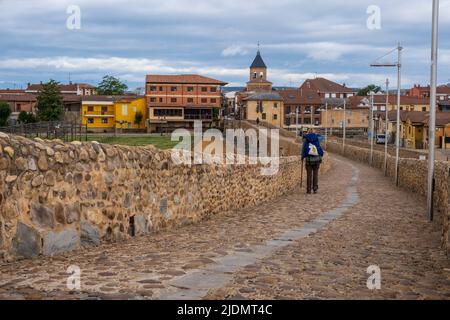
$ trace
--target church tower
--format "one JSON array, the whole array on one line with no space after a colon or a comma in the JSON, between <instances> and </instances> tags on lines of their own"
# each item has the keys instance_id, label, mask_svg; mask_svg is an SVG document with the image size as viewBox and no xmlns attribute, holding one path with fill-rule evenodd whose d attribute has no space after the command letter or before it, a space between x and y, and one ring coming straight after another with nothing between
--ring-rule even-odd
<instances>
[{"instance_id":1,"label":"church tower","mask_svg":"<svg viewBox=\"0 0 450 320\"><path fill-rule=\"evenodd\" d=\"M250 73L249 82L247 82L247 91L272 91L272 83L267 80L267 67L262 58L259 48L258 49L256 56L253 62L250 67Z\"/></svg>"}]
</instances>

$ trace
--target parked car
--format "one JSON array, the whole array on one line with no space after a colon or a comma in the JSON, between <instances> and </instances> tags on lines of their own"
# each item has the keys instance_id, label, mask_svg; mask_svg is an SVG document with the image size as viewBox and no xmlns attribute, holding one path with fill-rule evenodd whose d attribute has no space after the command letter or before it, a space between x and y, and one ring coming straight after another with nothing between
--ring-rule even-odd
<instances>
[{"instance_id":1,"label":"parked car","mask_svg":"<svg viewBox=\"0 0 450 320\"><path fill-rule=\"evenodd\" d=\"M385 144L386 139L386 135L384 134L378 134L376 137L376 144Z\"/></svg>"}]
</instances>

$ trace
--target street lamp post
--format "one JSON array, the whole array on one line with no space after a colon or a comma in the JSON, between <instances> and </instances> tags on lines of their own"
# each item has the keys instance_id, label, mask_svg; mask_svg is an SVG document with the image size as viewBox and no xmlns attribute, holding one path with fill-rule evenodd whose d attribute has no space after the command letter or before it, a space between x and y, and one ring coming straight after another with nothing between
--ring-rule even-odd
<instances>
[{"instance_id":1,"label":"street lamp post","mask_svg":"<svg viewBox=\"0 0 450 320\"><path fill-rule=\"evenodd\" d=\"M427 208L429 220L433 221L434 218L433 205L434 177L435 163L435 150L436 104L437 71L438 36L439 5L439 0L433 0L432 30L431 62L430 101L429 137L428 166L428 181L427 204Z\"/></svg>"},{"instance_id":2,"label":"street lamp post","mask_svg":"<svg viewBox=\"0 0 450 320\"><path fill-rule=\"evenodd\" d=\"M299 113L298 106L296 106L296 138L300 137L299 136L298 131L298 121Z\"/></svg>"}]
</instances>

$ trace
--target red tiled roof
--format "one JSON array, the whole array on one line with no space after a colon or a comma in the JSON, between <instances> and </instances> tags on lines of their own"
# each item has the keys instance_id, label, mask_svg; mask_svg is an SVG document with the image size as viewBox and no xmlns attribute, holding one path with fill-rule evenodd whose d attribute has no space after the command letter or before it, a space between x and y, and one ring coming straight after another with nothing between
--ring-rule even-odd
<instances>
[{"instance_id":1,"label":"red tiled roof","mask_svg":"<svg viewBox=\"0 0 450 320\"><path fill-rule=\"evenodd\" d=\"M0 89L0 94L21 94L25 93L25 90L13 89Z\"/></svg>"},{"instance_id":2,"label":"red tiled roof","mask_svg":"<svg viewBox=\"0 0 450 320\"><path fill-rule=\"evenodd\" d=\"M312 89L321 93L327 93L331 92L336 93L351 93L356 92L352 89L324 78L316 78L314 79L307 79L302 85L302 87L307 87L307 84L309 81L310 85L311 89Z\"/></svg>"},{"instance_id":3,"label":"red tiled roof","mask_svg":"<svg viewBox=\"0 0 450 320\"><path fill-rule=\"evenodd\" d=\"M287 89L283 90L279 90L277 91L282 97L286 105L293 104L322 104L322 99L316 94L309 94L306 90L296 89Z\"/></svg>"},{"instance_id":4,"label":"red tiled roof","mask_svg":"<svg viewBox=\"0 0 450 320\"><path fill-rule=\"evenodd\" d=\"M81 83L75 83L73 84L62 84L58 86L61 92L62 91L77 91L77 87L83 88L94 89L95 89L95 87L89 84ZM26 90L29 91L41 91L43 85L41 84L30 84L27 88Z\"/></svg>"},{"instance_id":5,"label":"red tiled roof","mask_svg":"<svg viewBox=\"0 0 450 320\"><path fill-rule=\"evenodd\" d=\"M89 95L87 96L79 96L81 101L109 101L113 102L118 101L125 101L129 102L136 99L140 98L144 98L144 96L130 95Z\"/></svg>"},{"instance_id":6,"label":"red tiled roof","mask_svg":"<svg viewBox=\"0 0 450 320\"><path fill-rule=\"evenodd\" d=\"M191 74L185 75L146 75L146 82L149 83L160 84L164 83L175 84L207 84L224 86L228 84L225 82L210 78L199 75Z\"/></svg>"},{"instance_id":7,"label":"red tiled roof","mask_svg":"<svg viewBox=\"0 0 450 320\"><path fill-rule=\"evenodd\" d=\"M429 105L431 99L408 96L400 96L401 101L401 105ZM370 101L370 96L354 96L349 98L349 104L354 106L360 104L363 99ZM380 104L384 105L386 102L386 95L374 95L374 104L378 105ZM389 105L397 105L397 95L389 94Z\"/></svg>"}]
</instances>

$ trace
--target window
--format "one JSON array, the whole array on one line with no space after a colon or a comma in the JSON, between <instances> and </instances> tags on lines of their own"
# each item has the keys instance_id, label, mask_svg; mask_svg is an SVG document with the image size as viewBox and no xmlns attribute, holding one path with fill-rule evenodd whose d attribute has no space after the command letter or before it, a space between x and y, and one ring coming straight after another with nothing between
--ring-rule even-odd
<instances>
[{"instance_id":1,"label":"window","mask_svg":"<svg viewBox=\"0 0 450 320\"><path fill-rule=\"evenodd\" d=\"M182 110L183 109L155 109L154 112L154 116L159 117L180 117L183 115Z\"/></svg>"},{"instance_id":2,"label":"window","mask_svg":"<svg viewBox=\"0 0 450 320\"><path fill-rule=\"evenodd\" d=\"M262 119L265 120L266 120L266 113L263 113L262 115Z\"/></svg>"},{"instance_id":3,"label":"window","mask_svg":"<svg viewBox=\"0 0 450 320\"><path fill-rule=\"evenodd\" d=\"M202 87L201 90L203 92L207 92L207 87Z\"/></svg>"},{"instance_id":4,"label":"window","mask_svg":"<svg viewBox=\"0 0 450 320\"><path fill-rule=\"evenodd\" d=\"M254 72L253 75L253 79L257 79L257 72Z\"/></svg>"},{"instance_id":5,"label":"window","mask_svg":"<svg viewBox=\"0 0 450 320\"><path fill-rule=\"evenodd\" d=\"M163 102L163 98L159 98L159 102L162 103Z\"/></svg>"},{"instance_id":6,"label":"window","mask_svg":"<svg viewBox=\"0 0 450 320\"><path fill-rule=\"evenodd\" d=\"M274 107L275 109L278 108L278 103L274 103Z\"/></svg>"},{"instance_id":7,"label":"window","mask_svg":"<svg viewBox=\"0 0 450 320\"><path fill-rule=\"evenodd\" d=\"M122 112L121 112L123 116L127 116L128 114L128 105L124 104L121 106L122 111L121 109Z\"/></svg>"},{"instance_id":8,"label":"window","mask_svg":"<svg viewBox=\"0 0 450 320\"><path fill-rule=\"evenodd\" d=\"M93 112L94 111L94 107L92 106L88 106L88 112Z\"/></svg>"},{"instance_id":9,"label":"window","mask_svg":"<svg viewBox=\"0 0 450 320\"><path fill-rule=\"evenodd\" d=\"M150 97L150 102L156 102L157 100L157 98L153 98L155 97L151 98Z\"/></svg>"},{"instance_id":10,"label":"window","mask_svg":"<svg viewBox=\"0 0 450 320\"><path fill-rule=\"evenodd\" d=\"M88 118L87 121L88 124L93 124L94 123L94 119L92 118Z\"/></svg>"},{"instance_id":11,"label":"window","mask_svg":"<svg viewBox=\"0 0 450 320\"><path fill-rule=\"evenodd\" d=\"M212 103L216 103L217 101L217 99L213 98L209 101Z\"/></svg>"},{"instance_id":12,"label":"window","mask_svg":"<svg viewBox=\"0 0 450 320\"><path fill-rule=\"evenodd\" d=\"M108 124L108 120L109 119L106 118L102 119L102 124Z\"/></svg>"},{"instance_id":13,"label":"window","mask_svg":"<svg viewBox=\"0 0 450 320\"><path fill-rule=\"evenodd\" d=\"M211 87L210 90L210 92L215 92L213 93L217 92L217 88L215 87Z\"/></svg>"},{"instance_id":14,"label":"window","mask_svg":"<svg viewBox=\"0 0 450 320\"><path fill-rule=\"evenodd\" d=\"M207 103L207 99L206 98L202 98L201 101L201 103Z\"/></svg>"},{"instance_id":15,"label":"window","mask_svg":"<svg viewBox=\"0 0 450 320\"><path fill-rule=\"evenodd\" d=\"M176 92L177 91L177 87L173 86L171 88L171 92Z\"/></svg>"},{"instance_id":16,"label":"window","mask_svg":"<svg viewBox=\"0 0 450 320\"><path fill-rule=\"evenodd\" d=\"M165 90L164 89L161 85L159 88L159 92L160 90L161 92Z\"/></svg>"},{"instance_id":17,"label":"window","mask_svg":"<svg viewBox=\"0 0 450 320\"><path fill-rule=\"evenodd\" d=\"M189 103L194 103L194 99L192 98L188 98L187 101Z\"/></svg>"},{"instance_id":18,"label":"window","mask_svg":"<svg viewBox=\"0 0 450 320\"><path fill-rule=\"evenodd\" d=\"M336 98L336 94L334 93L332 93L331 96L332 98Z\"/></svg>"},{"instance_id":19,"label":"window","mask_svg":"<svg viewBox=\"0 0 450 320\"><path fill-rule=\"evenodd\" d=\"M103 114L107 113L108 109L107 107L103 106L102 109L102 114Z\"/></svg>"},{"instance_id":20,"label":"window","mask_svg":"<svg viewBox=\"0 0 450 320\"><path fill-rule=\"evenodd\" d=\"M425 112L426 112L426 107L422 107L422 111Z\"/></svg>"},{"instance_id":21,"label":"window","mask_svg":"<svg viewBox=\"0 0 450 320\"><path fill-rule=\"evenodd\" d=\"M150 91L152 92L156 91L157 87L155 86L150 86Z\"/></svg>"},{"instance_id":22,"label":"window","mask_svg":"<svg viewBox=\"0 0 450 320\"><path fill-rule=\"evenodd\" d=\"M193 92L194 91L194 87L190 86L191 87L187 87L187 91L189 92Z\"/></svg>"},{"instance_id":23,"label":"window","mask_svg":"<svg viewBox=\"0 0 450 320\"><path fill-rule=\"evenodd\" d=\"M348 124L351 124L351 119L348 119Z\"/></svg>"},{"instance_id":24,"label":"window","mask_svg":"<svg viewBox=\"0 0 450 320\"><path fill-rule=\"evenodd\" d=\"M278 119L278 115L276 114L273 115L273 120L277 120Z\"/></svg>"},{"instance_id":25,"label":"window","mask_svg":"<svg viewBox=\"0 0 450 320\"><path fill-rule=\"evenodd\" d=\"M171 103L176 103L177 102L177 98L171 98Z\"/></svg>"}]
</instances>

